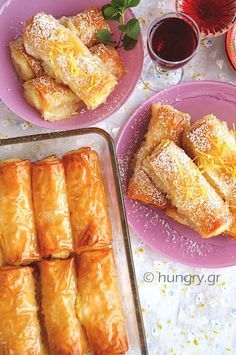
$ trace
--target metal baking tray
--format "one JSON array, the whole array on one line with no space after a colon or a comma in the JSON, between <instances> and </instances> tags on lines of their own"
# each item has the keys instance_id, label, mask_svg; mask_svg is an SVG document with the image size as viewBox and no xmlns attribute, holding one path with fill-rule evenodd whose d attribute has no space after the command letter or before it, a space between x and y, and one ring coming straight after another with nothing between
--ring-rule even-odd
<instances>
[{"instance_id":1,"label":"metal baking tray","mask_svg":"<svg viewBox=\"0 0 236 355\"><path fill-rule=\"evenodd\" d=\"M128 355L148 354L147 349L145 333L142 318L132 255L130 239L120 181L116 157L113 140L108 133L101 129L97 128L86 128L71 131L41 134L0 140L0 160L15 157L35 161L54 153L60 157L64 152L82 147L88 146L96 150L99 156L104 179L105 183L113 234L113 246L118 274L119 286L126 323L129 345Z\"/></svg>"}]
</instances>

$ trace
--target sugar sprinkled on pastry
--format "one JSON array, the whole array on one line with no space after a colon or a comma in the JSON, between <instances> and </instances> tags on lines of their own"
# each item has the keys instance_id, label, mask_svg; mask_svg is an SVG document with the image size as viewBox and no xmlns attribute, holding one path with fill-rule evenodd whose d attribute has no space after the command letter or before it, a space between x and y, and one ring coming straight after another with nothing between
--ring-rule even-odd
<instances>
[{"instance_id":1,"label":"sugar sprinkled on pastry","mask_svg":"<svg viewBox=\"0 0 236 355\"><path fill-rule=\"evenodd\" d=\"M67 87L61 84L56 83L54 79L53 79L48 76L41 76L41 77L30 80L24 83L24 95L27 102L41 112L43 118L51 122L57 121L68 117L76 112L80 111L84 106L83 102Z\"/></svg>"},{"instance_id":2,"label":"sugar sprinkled on pastry","mask_svg":"<svg viewBox=\"0 0 236 355\"><path fill-rule=\"evenodd\" d=\"M172 139L176 144L181 145L182 134L184 130L189 124L190 116L187 114L179 111L168 105L152 104L152 109L151 118L144 141L135 156L134 163L133 174L129 182L128 195L132 199L140 201L146 204L149 204L162 209L166 207L167 201L165 193L154 184L151 179L146 173L142 167L142 162L148 154L149 155L156 145L160 143L162 139Z\"/></svg>"},{"instance_id":3,"label":"sugar sprinkled on pastry","mask_svg":"<svg viewBox=\"0 0 236 355\"><path fill-rule=\"evenodd\" d=\"M11 55L12 62L16 70L19 77L24 81L26 81L42 75L43 73L43 69L40 60L38 60L28 54L25 50L23 43L22 37L19 37L19 38L13 41L9 44Z\"/></svg>"},{"instance_id":4,"label":"sugar sprinkled on pastry","mask_svg":"<svg viewBox=\"0 0 236 355\"><path fill-rule=\"evenodd\" d=\"M192 228L199 232L203 237L207 238L220 234L228 229L232 222L232 216L227 205L201 173L198 168L182 149L178 147L175 143L169 140L163 140L161 144L157 146L151 154L143 162L145 170L159 188L166 193L173 206L177 208L178 214L184 218Z\"/></svg>"},{"instance_id":5,"label":"sugar sprinkled on pastry","mask_svg":"<svg viewBox=\"0 0 236 355\"><path fill-rule=\"evenodd\" d=\"M61 17L60 22L65 26L76 31L76 33L83 43L88 47L93 46L99 42L97 38L96 39L96 35L101 29L106 29L110 31L110 27L109 26L104 19L101 10L96 8L90 8L92 9L87 9L80 13L74 16L66 17Z\"/></svg>"},{"instance_id":6,"label":"sugar sprinkled on pastry","mask_svg":"<svg viewBox=\"0 0 236 355\"><path fill-rule=\"evenodd\" d=\"M228 129L226 122L221 121L213 115L208 115L193 123L191 127L187 129L184 135L183 140L184 147L189 155L192 157L199 168L206 178L223 198L227 201L234 216L234 222L229 232L232 236L236 237L236 143L235 138Z\"/></svg>"},{"instance_id":7,"label":"sugar sprinkled on pastry","mask_svg":"<svg viewBox=\"0 0 236 355\"><path fill-rule=\"evenodd\" d=\"M66 28L57 20L52 16L43 13L39 13L32 18L25 27L23 34L24 45L28 53L44 61L52 70L56 79L61 81L65 84L69 86L72 91L84 102L89 109L94 109L106 101L107 98L113 89L117 82L114 76L107 70L105 65L101 59L96 55L92 55L89 50L73 32Z\"/></svg>"},{"instance_id":8,"label":"sugar sprinkled on pastry","mask_svg":"<svg viewBox=\"0 0 236 355\"><path fill-rule=\"evenodd\" d=\"M103 61L106 65L107 69L119 80L122 78L125 73L125 70L120 56L118 52L114 47L100 43L90 48L91 53L98 55Z\"/></svg>"}]
</instances>

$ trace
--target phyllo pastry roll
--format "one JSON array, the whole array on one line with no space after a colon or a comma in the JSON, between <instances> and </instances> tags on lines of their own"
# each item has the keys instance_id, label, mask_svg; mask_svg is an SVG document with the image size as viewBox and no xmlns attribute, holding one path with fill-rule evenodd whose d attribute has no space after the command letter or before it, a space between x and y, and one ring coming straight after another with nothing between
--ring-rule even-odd
<instances>
[{"instance_id":1,"label":"phyllo pastry roll","mask_svg":"<svg viewBox=\"0 0 236 355\"><path fill-rule=\"evenodd\" d=\"M31 181L31 168L29 160L11 159L0 162L0 237L0 243L2 250L4 262L6 264L23 264L32 262L40 258L36 236L34 219L32 202Z\"/></svg>"},{"instance_id":2,"label":"phyllo pastry roll","mask_svg":"<svg viewBox=\"0 0 236 355\"><path fill-rule=\"evenodd\" d=\"M53 78L44 75L38 78L33 79L28 81L23 84L24 92L24 97L28 103L39 111L44 119L51 122L57 121L66 118L71 115L81 110L84 105L82 101L66 86L62 84L58 84Z\"/></svg>"},{"instance_id":3,"label":"phyllo pastry roll","mask_svg":"<svg viewBox=\"0 0 236 355\"><path fill-rule=\"evenodd\" d=\"M97 153L89 148L81 148L81 149L64 154L62 158L65 170L67 188L72 230L74 241L75 250L80 251L86 249L92 249L106 247L111 243L111 226L108 211L107 201L105 191L102 174Z\"/></svg>"},{"instance_id":4,"label":"phyllo pastry roll","mask_svg":"<svg viewBox=\"0 0 236 355\"><path fill-rule=\"evenodd\" d=\"M42 293L42 310L44 317L50 349L53 355L83 355L88 353L88 350L86 336L77 316L76 306L77 290L75 268L74 259L69 259L65 260L57 260L49 261L45 260L40 263L40 274Z\"/></svg>"},{"instance_id":5,"label":"phyllo pastry roll","mask_svg":"<svg viewBox=\"0 0 236 355\"><path fill-rule=\"evenodd\" d=\"M183 140L185 149L194 160L197 165L206 178L217 191L228 203L231 210L235 217L234 224L229 232L236 237L236 143L235 138L228 129L226 122L221 121L212 115L208 115L197 121L185 132Z\"/></svg>"},{"instance_id":6,"label":"phyllo pastry roll","mask_svg":"<svg viewBox=\"0 0 236 355\"><path fill-rule=\"evenodd\" d=\"M167 194L167 197L177 209L178 214L188 221L188 225L197 231L205 238L217 235L228 229L232 221L232 217L227 205L210 184L206 180L192 160L188 157L186 153L173 142L166 139L158 146L154 150L143 162L145 170L155 183L160 188Z\"/></svg>"},{"instance_id":7,"label":"phyllo pastry roll","mask_svg":"<svg viewBox=\"0 0 236 355\"><path fill-rule=\"evenodd\" d=\"M16 70L19 77L24 81L26 81L42 75L43 73L43 69L40 61L29 55L25 50L23 42L22 37L21 37L9 43L10 49L12 62Z\"/></svg>"},{"instance_id":8,"label":"phyllo pastry roll","mask_svg":"<svg viewBox=\"0 0 236 355\"><path fill-rule=\"evenodd\" d=\"M59 20L63 25L71 29L75 29L76 33L81 40L87 47L91 47L99 42L95 35L101 30L104 29L110 30L109 26L104 19L101 10L97 8L90 8L92 9L87 9L80 13L74 16L68 17L63 17Z\"/></svg>"},{"instance_id":9,"label":"phyllo pastry roll","mask_svg":"<svg viewBox=\"0 0 236 355\"><path fill-rule=\"evenodd\" d=\"M42 160L32 164L32 183L33 203L35 214L35 220L37 232L41 253L42 256L50 256L54 258L67 258L73 249L73 244L71 228L65 178L63 163L55 156L51 156Z\"/></svg>"},{"instance_id":10,"label":"phyllo pastry roll","mask_svg":"<svg viewBox=\"0 0 236 355\"><path fill-rule=\"evenodd\" d=\"M78 300L78 313L81 323L85 327L91 349L94 354L124 354L128 349L128 344L122 307L118 287L118 283L113 253L112 249L106 248L101 250L84 252L79 254L77 262L77 269L78 291L79 295Z\"/></svg>"},{"instance_id":11,"label":"phyllo pastry roll","mask_svg":"<svg viewBox=\"0 0 236 355\"><path fill-rule=\"evenodd\" d=\"M100 43L90 48L91 53L94 54L98 55L103 61L106 65L106 68L115 76L117 80L121 79L125 72L125 70L120 56L118 52L114 47Z\"/></svg>"},{"instance_id":12,"label":"phyllo pastry roll","mask_svg":"<svg viewBox=\"0 0 236 355\"><path fill-rule=\"evenodd\" d=\"M129 182L128 191L128 196L132 199L163 209L167 206L167 201L165 193L154 184L142 167L142 162L161 141L163 139L169 139L174 141L177 145L181 145L182 135L185 128L189 126L190 116L186 113L181 112L168 105L152 104L151 117L147 132L144 140L140 148L134 157L133 166L133 173Z\"/></svg>"},{"instance_id":13,"label":"phyllo pastry roll","mask_svg":"<svg viewBox=\"0 0 236 355\"><path fill-rule=\"evenodd\" d=\"M13 354L15 355L30 354L38 355L45 354L41 339L40 327L37 313L38 309L35 297L35 282L32 268L28 267L4 267L0 269L0 350L0 354L4 355Z\"/></svg>"},{"instance_id":14,"label":"phyllo pastry roll","mask_svg":"<svg viewBox=\"0 0 236 355\"><path fill-rule=\"evenodd\" d=\"M117 83L116 78L106 69L106 65L97 55L93 55L74 32L60 24L61 23L52 16L43 13L39 13L32 18L28 23L23 32L23 39L25 48L28 53L45 62L46 66L54 75L57 80L69 86L72 91L83 101L89 109L94 109L101 104L105 102L107 98Z\"/></svg>"},{"instance_id":15,"label":"phyllo pastry roll","mask_svg":"<svg viewBox=\"0 0 236 355\"><path fill-rule=\"evenodd\" d=\"M4 265L3 250L2 252L1 243L0 245L0 267Z\"/></svg>"}]
</instances>

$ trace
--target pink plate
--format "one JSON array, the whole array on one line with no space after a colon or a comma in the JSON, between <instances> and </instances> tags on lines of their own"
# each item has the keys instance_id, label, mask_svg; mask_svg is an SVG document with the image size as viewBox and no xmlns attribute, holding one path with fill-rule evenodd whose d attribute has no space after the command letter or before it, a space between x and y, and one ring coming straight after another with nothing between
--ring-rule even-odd
<instances>
[{"instance_id":1,"label":"pink plate","mask_svg":"<svg viewBox=\"0 0 236 355\"><path fill-rule=\"evenodd\" d=\"M148 125L150 116L151 104L155 102L160 102L164 104L169 104L182 111L191 114L191 120L194 121L206 114L213 113L219 118L227 122L230 129L235 121L236 101L236 86L224 83L211 81L199 81L197 82L190 82L169 88L153 96L135 111L123 128L117 142L117 151L123 189L126 197L127 184L130 176L130 162L134 154L142 141ZM138 236L154 249L162 254L182 263L200 267L223 267L236 265L236 242L232 239L221 236L215 237L208 239L202 239L199 234L189 228L175 222L171 219L165 216L163 212L159 210L131 200L125 197L126 210L129 223Z\"/></svg>"},{"instance_id":2,"label":"pink plate","mask_svg":"<svg viewBox=\"0 0 236 355\"><path fill-rule=\"evenodd\" d=\"M141 73L143 60L143 50L141 36L136 48L130 51L125 51L121 48L120 53L125 67L126 73L108 99L106 104L102 105L94 111L86 111L79 115L75 115L68 119L54 123L50 123L42 119L37 111L25 102L23 95L22 84L17 78L15 71L11 63L10 59L8 43L16 37L22 30L25 21L38 12L43 11L51 14L57 17L73 15L89 7L100 7L109 2L108 0L38 0L0 0L0 79L0 97L7 106L19 116L28 121L39 126L59 130L66 130L85 127L92 125L103 120L120 108L131 94ZM118 34L117 25L112 23L112 28L115 36ZM130 10L127 14L127 20L134 16Z\"/></svg>"}]
</instances>

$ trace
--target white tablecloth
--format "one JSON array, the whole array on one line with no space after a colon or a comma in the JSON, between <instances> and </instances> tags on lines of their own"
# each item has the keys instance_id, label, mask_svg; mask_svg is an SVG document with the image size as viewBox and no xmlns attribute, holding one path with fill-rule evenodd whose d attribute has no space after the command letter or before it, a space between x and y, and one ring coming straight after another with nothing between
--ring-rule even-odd
<instances>
[{"instance_id":1,"label":"white tablecloth","mask_svg":"<svg viewBox=\"0 0 236 355\"><path fill-rule=\"evenodd\" d=\"M188 267L164 258L145 245L134 233L130 230L136 270L148 345L150 355L208 355L236 354L236 267L221 269L202 269ZM236 74L229 65L224 48L224 36L202 41L200 48L192 61L185 66L183 81L196 80L220 80L236 84ZM154 93L145 88L138 82L134 92L122 108L98 126L106 130L115 138L122 126L137 107ZM4 104L0 102L0 138L11 137L48 132L48 130L38 128L24 121L11 112ZM166 12L174 10L174 0L141 0L140 6L135 9L135 14L141 21L143 33L145 50L146 52L145 35L148 24L156 17ZM210 285L213 281L213 276L209 277L209 282L204 282L200 285L194 284L188 285L179 279L175 282L168 282L158 278L158 273L169 275L204 275L204 281L210 275L219 275L216 285ZM148 272L152 273L147 278L153 282L146 282L143 275Z\"/></svg>"}]
</instances>

